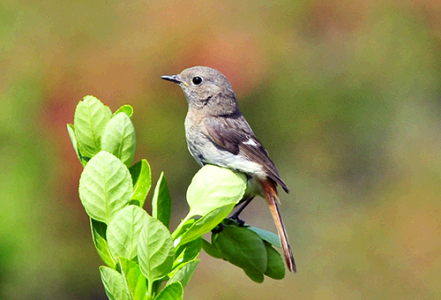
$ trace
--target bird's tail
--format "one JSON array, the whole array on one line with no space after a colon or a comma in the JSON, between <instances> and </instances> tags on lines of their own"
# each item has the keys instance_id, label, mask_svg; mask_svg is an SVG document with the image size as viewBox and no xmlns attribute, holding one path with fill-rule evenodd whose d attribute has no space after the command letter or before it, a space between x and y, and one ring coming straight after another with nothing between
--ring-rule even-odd
<instances>
[{"instance_id":1,"label":"bird's tail","mask_svg":"<svg viewBox=\"0 0 441 300\"><path fill-rule=\"evenodd\" d=\"M260 182L264 193L265 197L268 202L270 211L274 220L281 243L284 257L288 268L290 272L296 272L296 266L291 248L289 243L288 238L282 218L279 209L278 204L279 200L276 185L270 178Z\"/></svg>"}]
</instances>

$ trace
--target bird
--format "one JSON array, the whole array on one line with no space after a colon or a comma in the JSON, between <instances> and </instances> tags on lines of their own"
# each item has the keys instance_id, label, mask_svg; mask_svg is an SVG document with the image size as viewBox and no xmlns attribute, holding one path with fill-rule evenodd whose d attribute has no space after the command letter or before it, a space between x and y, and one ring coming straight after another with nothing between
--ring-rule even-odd
<instances>
[{"instance_id":1,"label":"bird","mask_svg":"<svg viewBox=\"0 0 441 300\"><path fill-rule=\"evenodd\" d=\"M222 73L212 68L203 66L195 66L184 70L176 75L165 75L160 78L178 84L185 94L188 104L188 110L185 120L185 130L187 143L189 151L199 165L203 166L207 164L215 165L244 173L247 177L247 189L246 196L242 199L243 205L234 216L238 219L238 215L250 202L257 194L266 199L275 224L282 247L284 258L289 271L296 272L296 266L286 230L280 212L277 185L281 186L285 192L289 194L289 188L282 179L275 165L269 156L267 151L255 135L239 108L236 96L230 83Z\"/></svg>"}]
</instances>

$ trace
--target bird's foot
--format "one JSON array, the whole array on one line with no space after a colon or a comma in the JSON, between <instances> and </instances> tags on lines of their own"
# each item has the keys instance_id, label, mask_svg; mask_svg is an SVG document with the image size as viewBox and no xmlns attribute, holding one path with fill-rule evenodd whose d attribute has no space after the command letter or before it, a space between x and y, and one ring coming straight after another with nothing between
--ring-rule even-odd
<instances>
[{"instance_id":1,"label":"bird's foot","mask_svg":"<svg viewBox=\"0 0 441 300\"><path fill-rule=\"evenodd\" d=\"M219 223L216 227L211 230L211 231L213 234L217 234L223 231L224 227L223 223Z\"/></svg>"},{"instance_id":2,"label":"bird's foot","mask_svg":"<svg viewBox=\"0 0 441 300\"><path fill-rule=\"evenodd\" d=\"M243 227L245 225L245 221L243 221L243 220L239 218L239 214L237 213L234 214L230 216L232 217L228 218L238 223L239 225L239 227Z\"/></svg>"}]
</instances>

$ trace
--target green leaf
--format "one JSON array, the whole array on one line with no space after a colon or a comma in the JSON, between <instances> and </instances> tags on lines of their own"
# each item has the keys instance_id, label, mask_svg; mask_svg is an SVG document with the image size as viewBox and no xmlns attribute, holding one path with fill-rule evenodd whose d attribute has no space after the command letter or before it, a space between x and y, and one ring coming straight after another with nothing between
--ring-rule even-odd
<instances>
[{"instance_id":1,"label":"green leaf","mask_svg":"<svg viewBox=\"0 0 441 300\"><path fill-rule=\"evenodd\" d=\"M101 142L101 149L108 152L113 154L118 158L128 167L130 166L133 160L135 152L136 143L136 139L135 130L133 125L129 117L124 113L120 113L112 117L108 122L102 135Z\"/></svg>"},{"instance_id":2,"label":"green leaf","mask_svg":"<svg viewBox=\"0 0 441 300\"><path fill-rule=\"evenodd\" d=\"M117 109L113 115L115 116L116 115L119 113L123 112L124 113L129 117L132 117L133 113L133 109L132 106L128 105L124 105L122 106L118 109Z\"/></svg>"},{"instance_id":3,"label":"green leaf","mask_svg":"<svg viewBox=\"0 0 441 300\"><path fill-rule=\"evenodd\" d=\"M107 239L110 250L114 257L122 257L132 259L138 255L138 250L139 236L147 218L147 212L138 206L129 205L118 212L114 217L110 223L107 230Z\"/></svg>"},{"instance_id":4,"label":"green leaf","mask_svg":"<svg viewBox=\"0 0 441 300\"><path fill-rule=\"evenodd\" d=\"M147 160L143 159L135 164L129 169L132 177L133 187L134 185L134 190L133 194L131 198L132 200L136 201L138 206L143 207L145 201L149 191L151 187L151 170Z\"/></svg>"},{"instance_id":5,"label":"green leaf","mask_svg":"<svg viewBox=\"0 0 441 300\"><path fill-rule=\"evenodd\" d=\"M244 227L225 227L222 232L212 235L212 244L222 253L223 258L235 265L244 269L263 274L267 269L268 254L264 243L258 234Z\"/></svg>"},{"instance_id":6,"label":"green leaf","mask_svg":"<svg viewBox=\"0 0 441 300\"><path fill-rule=\"evenodd\" d=\"M268 255L267 269L265 273L264 274L271 278L276 279L283 279L285 276L285 268L284 261L281 256L280 253L275 250L270 244L266 243L265 244Z\"/></svg>"},{"instance_id":7,"label":"green leaf","mask_svg":"<svg viewBox=\"0 0 441 300\"><path fill-rule=\"evenodd\" d=\"M179 243L178 242L181 238L180 236L184 234L197 220L195 219L190 219L186 220L182 220L181 222L176 229L172 234L172 238L174 241L174 245L177 247ZM178 240L176 239L179 238Z\"/></svg>"},{"instance_id":8,"label":"green leaf","mask_svg":"<svg viewBox=\"0 0 441 300\"><path fill-rule=\"evenodd\" d=\"M92 96L86 96L79 103L76 108L74 118L75 133L78 144L78 147L82 155L88 157L92 157L101 150L101 136L107 124L111 117L111 110L96 98Z\"/></svg>"},{"instance_id":9,"label":"green leaf","mask_svg":"<svg viewBox=\"0 0 441 300\"><path fill-rule=\"evenodd\" d=\"M236 205L243 197L246 187L247 182L246 177L243 173L234 172L228 169L210 165L206 165L198 171L194 177L187 191L187 201L190 207L189 215L185 218L190 218L197 215L204 216L220 206L224 206L228 204Z\"/></svg>"},{"instance_id":10,"label":"green leaf","mask_svg":"<svg viewBox=\"0 0 441 300\"><path fill-rule=\"evenodd\" d=\"M182 245L200 237L206 233L211 231L215 227L226 217L228 216L233 209L235 205L231 204L216 208L201 218L196 220L190 228L184 232L179 225L178 229L174 233L174 237L176 232L178 237L176 238L175 245Z\"/></svg>"},{"instance_id":11,"label":"green leaf","mask_svg":"<svg viewBox=\"0 0 441 300\"><path fill-rule=\"evenodd\" d=\"M171 284L174 282L179 282L181 283L183 287L185 287L191 278L200 260L196 259L186 263L179 267L179 269L173 274L175 275L170 275L171 277L169 281L168 280L167 285Z\"/></svg>"},{"instance_id":12,"label":"green leaf","mask_svg":"<svg viewBox=\"0 0 441 300\"><path fill-rule=\"evenodd\" d=\"M221 253L217 248L210 243L204 239L202 239L202 247L207 254L215 258L222 259L223 259L223 257Z\"/></svg>"},{"instance_id":13,"label":"green leaf","mask_svg":"<svg viewBox=\"0 0 441 300\"><path fill-rule=\"evenodd\" d=\"M169 191L167 181L162 171L155 188L152 201L152 216L157 219L161 221L167 228L169 225L171 214L171 199Z\"/></svg>"},{"instance_id":14,"label":"green leaf","mask_svg":"<svg viewBox=\"0 0 441 300\"><path fill-rule=\"evenodd\" d=\"M158 295L155 299L156 300L182 300L183 298L183 287L181 283L179 282L175 282L171 284L166 286Z\"/></svg>"},{"instance_id":15,"label":"green leaf","mask_svg":"<svg viewBox=\"0 0 441 300\"><path fill-rule=\"evenodd\" d=\"M279 248L281 248L281 244L278 235L272 232L268 231L258 228L250 226L249 225L248 229L253 231L257 233L262 239L271 244Z\"/></svg>"},{"instance_id":16,"label":"green leaf","mask_svg":"<svg viewBox=\"0 0 441 300\"><path fill-rule=\"evenodd\" d=\"M70 138L75 152L78 158L83 165L84 167L85 163L81 158L81 156L79 152L78 147L77 141L75 136L75 132L74 125L72 124L67 124L67 128L69 135Z\"/></svg>"},{"instance_id":17,"label":"green leaf","mask_svg":"<svg viewBox=\"0 0 441 300\"><path fill-rule=\"evenodd\" d=\"M176 257L173 265L173 269L174 269L181 264L182 264L195 259L199 255L202 248L202 237L199 238L194 240L188 243L177 248L175 252L175 257Z\"/></svg>"},{"instance_id":18,"label":"green leaf","mask_svg":"<svg viewBox=\"0 0 441 300\"><path fill-rule=\"evenodd\" d=\"M100 266L100 272L101 278L107 295L109 299L114 300L130 300L130 299L124 279L122 275L115 270L104 266Z\"/></svg>"},{"instance_id":19,"label":"green leaf","mask_svg":"<svg viewBox=\"0 0 441 300\"><path fill-rule=\"evenodd\" d=\"M93 157L85 167L80 178L79 187L79 195L82 203L86 211L90 217L99 221L109 224L114 215L125 206L127 206L133 193L132 181L128 169L121 161L111 154L102 150L100 153Z\"/></svg>"},{"instance_id":20,"label":"green leaf","mask_svg":"<svg viewBox=\"0 0 441 300\"><path fill-rule=\"evenodd\" d=\"M99 255L105 264L114 269L116 268L116 261L113 257L110 251L108 244L106 240L106 231L107 225L104 223L95 220L91 218L90 223L92 234L93 241Z\"/></svg>"},{"instance_id":21,"label":"green leaf","mask_svg":"<svg viewBox=\"0 0 441 300\"><path fill-rule=\"evenodd\" d=\"M238 202L242 199L246 186L246 177L244 174L231 171L231 170L211 165L206 165L195 175L187 191L187 201L190 207L189 213L174 232L173 237L178 245L184 244L203 235L211 230L227 216ZM190 219L196 216L203 216L192 225L188 230L184 230L183 225Z\"/></svg>"},{"instance_id":22,"label":"green leaf","mask_svg":"<svg viewBox=\"0 0 441 300\"><path fill-rule=\"evenodd\" d=\"M170 233L166 227L158 220L148 215L146 221L141 232L138 248L138 258L140 267L142 272L151 283L166 276L171 271L174 258L174 251L173 242L171 238Z\"/></svg>"},{"instance_id":23,"label":"green leaf","mask_svg":"<svg viewBox=\"0 0 441 300\"><path fill-rule=\"evenodd\" d=\"M264 280L264 275L260 272L254 270L254 271L249 270L245 269L244 270L245 274L252 280L255 282L260 283L262 283Z\"/></svg>"},{"instance_id":24,"label":"green leaf","mask_svg":"<svg viewBox=\"0 0 441 300\"><path fill-rule=\"evenodd\" d=\"M133 300L147 300L147 280L140 270L139 265L132 261L124 258L120 258L119 260L122 271L123 276L125 280L131 296Z\"/></svg>"}]
</instances>

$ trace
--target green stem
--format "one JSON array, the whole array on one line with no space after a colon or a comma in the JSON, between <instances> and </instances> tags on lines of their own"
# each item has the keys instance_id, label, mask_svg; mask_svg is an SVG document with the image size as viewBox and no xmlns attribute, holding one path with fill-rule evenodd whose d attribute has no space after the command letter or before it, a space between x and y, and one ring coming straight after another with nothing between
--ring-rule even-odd
<instances>
[{"instance_id":1,"label":"green stem","mask_svg":"<svg viewBox=\"0 0 441 300\"><path fill-rule=\"evenodd\" d=\"M148 288L147 299L150 300L154 299L153 294L153 282L150 280L148 280Z\"/></svg>"}]
</instances>

